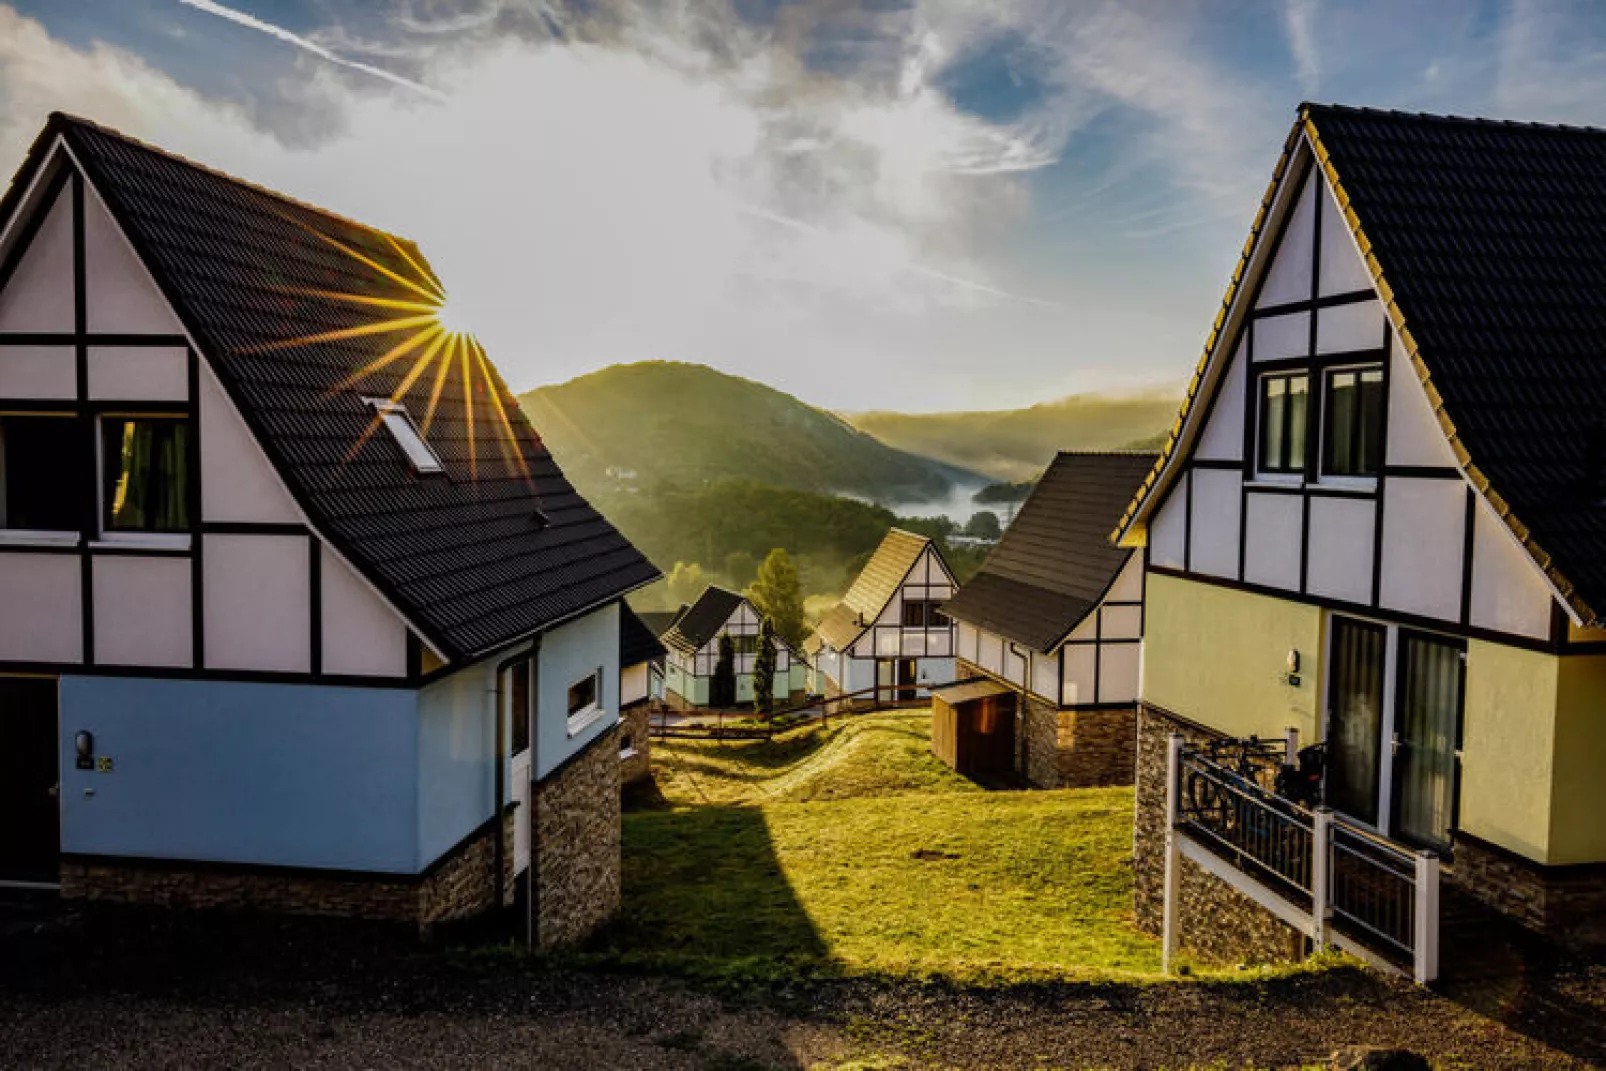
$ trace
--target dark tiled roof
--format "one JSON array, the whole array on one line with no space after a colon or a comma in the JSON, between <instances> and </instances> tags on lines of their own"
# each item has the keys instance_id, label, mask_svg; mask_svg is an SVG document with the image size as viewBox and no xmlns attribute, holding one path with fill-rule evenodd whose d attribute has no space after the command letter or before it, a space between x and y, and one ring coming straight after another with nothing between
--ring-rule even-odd
<instances>
[{"instance_id":1,"label":"dark tiled roof","mask_svg":"<svg viewBox=\"0 0 1606 1071\"><path fill-rule=\"evenodd\" d=\"M1046 653L1054 648L1100 600L1133 551L1112 545L1108 535L1157 457L1153 453L1069 452L1056 456L977 575L943 608L949 616Z\"/></svg>"},{"instance_id":2,"label":"dark tiled roof","mask_svg":"<svg viewBox=\"0 0 1606 1071\"><path fill-rule=\"evenodd\" d=\"M661 637L687 608L683 606L673 611L647 611L636 614L654 637Z\"/></svg>"},{"instance_id":3,"label":"dark tiled roof","mask_svg":"<svg viewBox=\"0 0 1606 1071\"><path fill-rule=\"evenodd\" d=\"M1462 454L1508 504L1542 566L1547 556L1596 617L1606 608L1606 507L1597 470L1606 429L1606 131L1308 105L1305 110L1391 293Z\"/></svg>"},{"instance_id":4,"label":"dark tiled roof","mask_svg":"<svg viewBox=\"0 0 1606 1071\"><path fill-rule=\"evenodd\" d=\"M284 346L285 341L354 327L406 313L329 295L419 303L440 284L413 243L288 199L70 117L55 115L41 134L0 209L0 219L9 214L58 133L65 138L310 521L450 659L488 651L651 581L658 573L565 479L499 375L478 350L464 346L455 362L440 361L408 383L411 360L382 361L405 334L372 334ZM440 402L424 436L445 463L445 477L418 477L387 433L372 434L372 414L362 397L398 394L421 425L435 390Z\"/></svg>"},{"instance_id":5,"label":"dark tiled roof","mask_svg":"<svg viewBox=\"0 0 1606 1071\"><path fill-rule=\"evenodd\" d=\"M1117 536L1127 537L1140 508L1153 505L1183 432L1198 409L1202 386L1281 181L1303 137L1309 136L1395 327L1462 468L1583 621L1600 624L1606 615L1606 499L1600 487L1606 455L1606 180L1606 130L1435 116L1306 103L1287 141L1161 460L1119 524Z\"/></svg>"},{"instance_id":6,"label":"dark tiled roof","mask_svg":"<svg viewBox=\"0 0 1606 1071\"><path fill-rule=\"evenodd\" d=\"M824 614L816 630L817 635L839 651L850 647L866 629L859 621L873 622L881 613L923 551L932 544L931 539L893 527L882 541L841 601Z\"/></svg>"},{"instance_id":7,"label":"dark tiled roof","mask_svg":"<svg viewBox=\"0 0 1606 1071\"><path fill-rule=\"evenodd\" d=\"M690 653L700 649L717 635L744 600L743 595L715 586L709 586L692 605L682 611L675 622L661 638L666 645Z\"/></svg>"},{"instance_id":8,"label":"dark tiled roof","mask_svg":"<svg viewBox=\"0 0 1606 1071\"><path fill-rule=\"evenodd\" d=\"M621 611L619 645L621 667L630 667L662 657L666 654L666 649L650 626L626 604L621 603Z\"/></svg>"}]
</instances>

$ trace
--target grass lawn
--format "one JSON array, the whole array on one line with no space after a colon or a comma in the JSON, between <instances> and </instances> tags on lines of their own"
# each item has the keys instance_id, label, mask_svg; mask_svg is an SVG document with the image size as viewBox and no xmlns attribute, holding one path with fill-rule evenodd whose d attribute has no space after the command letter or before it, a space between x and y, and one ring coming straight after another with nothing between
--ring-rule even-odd
<instances>
[{"instance_id":1,"label":"grass lawn","mask_svg":"<svg viewBox=\"0 0 1606 1071\"><path fill-rule=\"evenodd\" d=\"M775 736L774 740L699 741L678 739L653 742L654 775L664 803L674 806L795 802L934 792L979 794L982 790L935 758L930 751L930 711L890 711L832 720L827 728L812 725Z\"/></svg>"},{"instance_id":2,"label":"grass lawn","mask_svg":"<svg viewBox=\"0 0 1606 1071\"><path fill-rule=\"evenodd\" d=\"M763 742L655 744L654 760L666 808L633 811L624 816L624 904L622 917L591 945L591 953L611 961L727 978L853 974L934 975L966 980L1153 976L1159 969L1159 944L1131 925L1131 789L990 793L955 775L929 754L929 713L901 712L868 716Z\"/></svg>"}]
</instances>

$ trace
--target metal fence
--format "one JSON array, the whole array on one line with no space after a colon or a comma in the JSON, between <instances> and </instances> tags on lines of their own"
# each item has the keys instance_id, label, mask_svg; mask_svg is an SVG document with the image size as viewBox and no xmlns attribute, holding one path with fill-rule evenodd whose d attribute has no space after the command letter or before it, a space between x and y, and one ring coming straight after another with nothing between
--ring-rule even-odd
<instances>
[{"instance_id":1,"label":"metal fence","mask_svg":"<svg viewBox=\"0 0 1606 1071\"><path fill-rule=\"evenodd\" d=\"M1438 968L1438 860L1429 852L1415 852L1377 835L1324 807L1311 810L1278 795L1263 783L1271 771L1243 761L1237 771L1220 762L1221 748L1207 750L1188 746L1180 735L1171 737L1169 763L1167 898L1168 935L1174 931L1176 834L1184 835L1252 880L1255 889L1297 909L1316 948L1332 943L1368 953L1406 970L1421 983L1435 979ZM1298 747L1291 736L1286 753L1291 757ZM1168 955L1175 940L1167 936Z\"/></svg>"}]
</instances>

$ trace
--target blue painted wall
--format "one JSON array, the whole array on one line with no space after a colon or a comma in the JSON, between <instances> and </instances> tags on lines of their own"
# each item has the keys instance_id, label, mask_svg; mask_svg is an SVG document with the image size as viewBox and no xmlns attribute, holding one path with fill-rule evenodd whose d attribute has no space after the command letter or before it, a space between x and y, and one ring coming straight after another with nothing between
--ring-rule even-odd
<instances>
[{"instance_id":1,"label":"blue painted wall","mask_svg":"<svg viewBox=\"0 0 1606 1071\"><path fill-rule=\"evenodd\" d=\"M420 796L417 857L425 868L494 815L495 712L492 705L499 659L469 666L423 689L419 697L418 791Z\"/></svg>"},{"instance_id":2,"label":"blue painted wall","mask_svg":"<svg viewBox=\"0 0 1606 1071\"><path fill-rule=\"evenodd\" d=\"M619 701L619 608L616 602L542 635L539 660L535 777L539 780L618 722ZM571 737L567 724L567 695L569 686L598 670L602 668L602 716Z\"/></svg>"},{"instance_id":3,"label":"blue painted wall","mask_svg":"<svg viewBox=\"0 0 1606 1071\"><path fill-rule=\"evenodd\" d=\"M62 846L64 852L402 872L419 870L417 792L419 724L417 692L399 689L69 676L61 678ZM112 773L77 771L72 740L78 729L94 732L97 754L114 760Z\"/></svg>"}]
</instances>

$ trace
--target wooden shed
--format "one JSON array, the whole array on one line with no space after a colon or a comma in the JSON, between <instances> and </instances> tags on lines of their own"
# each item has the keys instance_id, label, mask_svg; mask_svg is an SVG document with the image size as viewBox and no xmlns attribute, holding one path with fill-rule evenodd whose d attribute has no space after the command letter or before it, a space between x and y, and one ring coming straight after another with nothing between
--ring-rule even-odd
<instances>
[{"instance_id":1,"label":"wooden shed","mask_svg":"<svg viewBox=\"0 0 1606 1071\"><path fill-rule=\"evenodd\" d=\"M932 748L937 757L964 776L983 781L1008 780L1014 778L1016 705L1017 697L1015 691L995 681L982 680L957 684L933 690Z\"/></svg>"}]
</instances>

